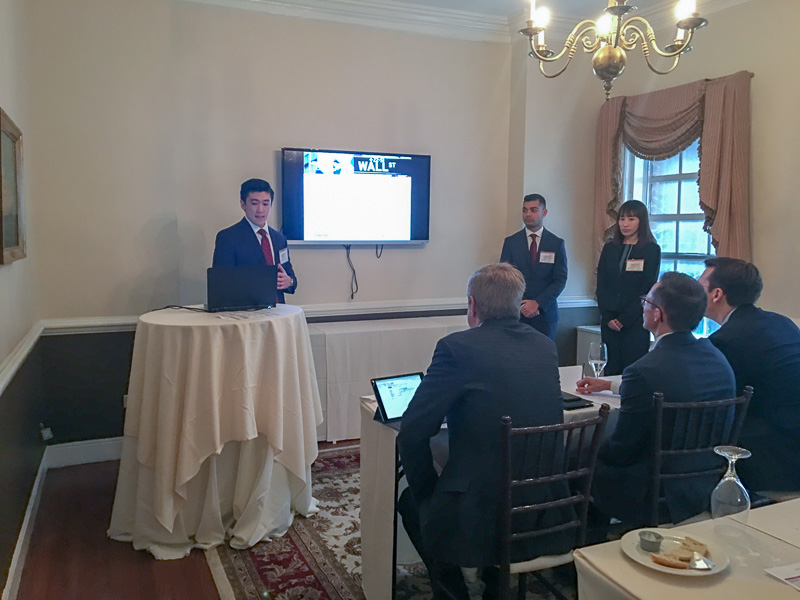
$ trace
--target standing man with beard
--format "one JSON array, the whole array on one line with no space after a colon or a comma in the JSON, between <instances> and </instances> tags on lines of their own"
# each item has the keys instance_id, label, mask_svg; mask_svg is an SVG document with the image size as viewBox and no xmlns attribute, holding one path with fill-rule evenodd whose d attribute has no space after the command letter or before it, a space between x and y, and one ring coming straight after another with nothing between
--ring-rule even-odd
<instances>
[{"instance_id":1,"label":"standing man with beard","mask_svg":"<svg viewBox=\"0 0 800 600\"><path fill-rule=\"evenodd\" d=\"M546 201L541 194L529 194L523 198L522 216L524 225L523 229L505 239L500 260L512 264L523 274L526 286L520 310L522 322L531 326L554 340L558 321L558 309L557 298L565 287L568 273L567 260L564 241L543 227L543 221L547 214Z\"/></svg>"}]
</instances>

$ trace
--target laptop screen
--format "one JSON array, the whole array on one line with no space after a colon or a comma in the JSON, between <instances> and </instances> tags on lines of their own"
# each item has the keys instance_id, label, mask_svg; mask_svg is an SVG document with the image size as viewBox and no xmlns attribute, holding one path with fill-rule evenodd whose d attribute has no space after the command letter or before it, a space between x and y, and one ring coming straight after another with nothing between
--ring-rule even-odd
<instances>
[{"instance_id":1,"label":"laptop screen","mask_svg":"<svg viewBox=\"0 0 800 600\"><path fill-rule=\"evenodd\" d=\"M273 265L263 265L259 266L225 267L212 267L207 270L207 302L206 309L210 312L257 309L275 306L277 302L277 267Z\"/></svg>"},{"instance_id":2,"label":"laptop screen","mask_svg":"<svg viewBox=\"0 0 800 600\"><path fill-rule=\"evenodd\" d=\"M422 372L374 379L371 382L378 404L378 408L383 421L387 422L401 419L422 380Z\"/></svg>"}]
</instances>

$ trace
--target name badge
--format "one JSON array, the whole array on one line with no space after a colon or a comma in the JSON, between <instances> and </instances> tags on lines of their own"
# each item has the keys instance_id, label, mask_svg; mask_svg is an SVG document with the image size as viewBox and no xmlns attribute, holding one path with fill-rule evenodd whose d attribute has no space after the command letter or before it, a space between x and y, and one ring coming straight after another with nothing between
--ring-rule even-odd
<instances>
[{"instance_id":1,"label":"name badge","mask_svg":"<svg viewBox=\"0 0 800 600\"><path fill-rule=\"evenodd\" d=\"M546 264L554 264L555 260L555 252L547 252L543 251L539 253L539 262Z\"/></svg>"},{"instance_id":2,"label":"name badge","mask_svg":"<svg viewBox=\"0 0 800 600\"><path fill-rule=\"evenodd\" d=\"M284 248L279 251L279 262L283 264L283 263L287 263L289 261L289 257L288 248Z\"/></svg>"},{"instance_id":3,"label":"name badge","mask_svg":"<svg viewBox=\"0 0 800 600\"><path fill-rule=\"evenodd\" d=\"M643 272L644 268L644 259L631 259L626 261L626 271L631 272Z\"/></svg>"}]
</instances>

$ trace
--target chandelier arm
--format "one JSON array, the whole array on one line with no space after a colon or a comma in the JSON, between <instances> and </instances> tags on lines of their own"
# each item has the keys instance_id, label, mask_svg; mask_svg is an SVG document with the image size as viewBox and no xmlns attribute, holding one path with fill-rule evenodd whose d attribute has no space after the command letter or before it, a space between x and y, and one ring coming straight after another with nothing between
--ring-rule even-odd
<instances>
[{"instance_id":1,"label":"chandelier arm","mask_svg":"<svg viewBox=\"0 0 800 600\"><path fill-rule=\"evenodd\" d=\"M571 61L574 54L574 52L569 55L569 56L561 69L552 74L548 74L545 70L544 61L539 61L539 69L543 76L550 79L555 78L565 72Z\"/></svg>"},{"instance_id":2,"label":"chandelier arm","mask_svg":"<svg viewBox=\"0 0 800 600\"><path fill-rule=\"evenodd\" d=\"M577 49L578 41L582 39L584 47L587 52L595 50L599 46L600 42L595 21L587 19L582 21L576 25L566 39L564 46L559 53L549 57L542 55L538 52L532 35L529 40L532 55L541 62L554 62L558 60L568 53L568 64L574 55ZM586 42L586 39L582 37L593 31L595 34L595 42L589 46Z\"/></svg>"},{"instance_id":3,"label":"chandelier arm","mask_svg":"<svg viewBox=\"0 0 800 600\"><path fill-rule=\"evenodd\" d=\"M646 62L650 70L657 74L661 75L665 75L673 71L677 66L680 60L680 56L674 56L672 64L668 69L664 70L657 69L651 62L647 53L645 56Z\"/></svg>"},{"instance_id":4,"label":"chandelier arm","mask_svg":"<svg viewBox=\"0 0 800 600\"><path fill-rule=\"evenodd\" d=\"M658 47L655 33L648 21L641 17L635 16L627 20L622 28L622 36L626 35L629 30L633 30L637 33L631 40L635 45L636 35L642 40L643 49L647 45L646 41L649 40L653 50L659 55L666 58L671 58L679 56L689 45L695 31L691 29L687 30L688 36L683 45L679 48L673 51L665 51ZM640 23L645 27L645 33L635 24Z\"/></svg>"},{"instance_id":5,"label":"chandelier arm","mask_svg":"<svg viewBox=\"0 0 800 600\"><path fill-rule=\"evenodd\" d=\"M642 31L635 25L631 25L630 29L632 34L631 38L626 41L630 44L622 46L628 50L634 48L637 39L641 39L641 51L645 58L648 68L652 71L660 75L668 74L676 68L680 59L680 53L674 54L668 57L673 59L671 66L664 71L656 67L651 60L650 49L647 38L644 36Z\"/></svg>"}]
</instances>

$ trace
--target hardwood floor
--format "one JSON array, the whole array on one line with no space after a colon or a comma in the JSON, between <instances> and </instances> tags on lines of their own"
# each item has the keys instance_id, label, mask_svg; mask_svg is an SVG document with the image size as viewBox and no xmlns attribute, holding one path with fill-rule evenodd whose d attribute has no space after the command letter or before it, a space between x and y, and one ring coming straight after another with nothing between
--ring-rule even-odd
<instances>
[{"instance_id":1,"label":"hardwood floor","mask_svg":"<svg viewBox=\"0 0 800 600\"><path fill-rule=\"evenodd\" d=\"M114 494L119 463L112 461L51 470L47 472L33 533L21 580L18 600L220 600L202 551L194 550L187 558L171 561L157 561L145 551L135 551L131 544L114 541L106 537Z\"/></svg>"}]
</instances>

